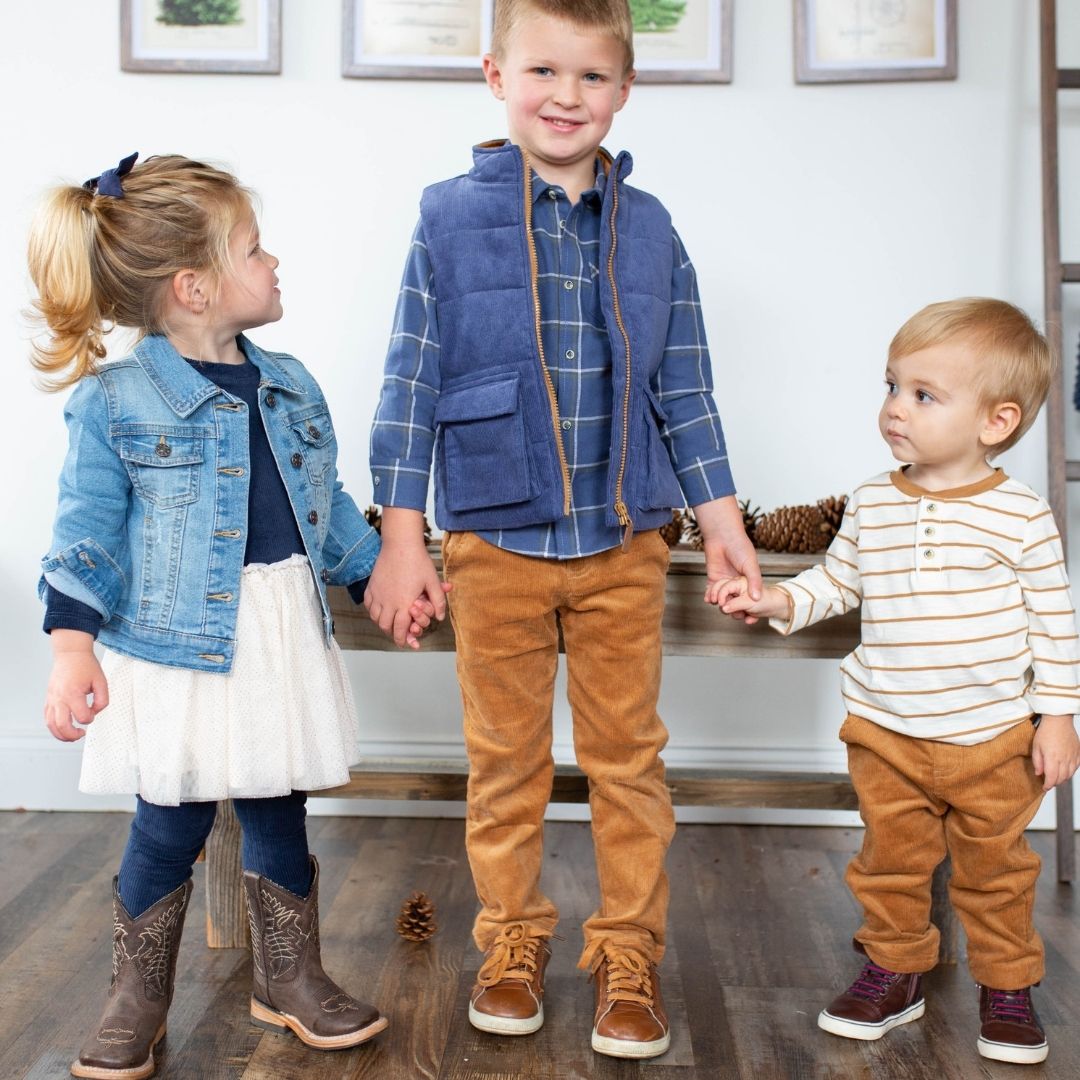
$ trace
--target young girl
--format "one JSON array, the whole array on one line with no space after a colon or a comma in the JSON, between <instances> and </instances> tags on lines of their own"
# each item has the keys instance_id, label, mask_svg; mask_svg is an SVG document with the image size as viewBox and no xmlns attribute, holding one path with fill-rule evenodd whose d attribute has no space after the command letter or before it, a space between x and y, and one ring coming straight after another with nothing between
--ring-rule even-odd
<instances>
[{"instance_id":1,"label":"young girl","mask_svg":"<svg viewBox=\"0 0 1080 1080\"><path fill-rule=\"evenodd\" d=\"M32 229L28 259L49 339L35 349L34 363L58 388L76 384L66 409L71 444L62 472L54 537L40 583L55 659L44 708L47 727L58 740L86 739L80 790L97 793L134 793L138 806L114 888L113 980L102 1016L70 1070L76 1077L148 1077L154 1072L153 1048L164 1035L193 864L213 824L217 800L232 798L243 829L243 863L254 959L253 1019L320 1048L353 1047L388 1026L378 1009L344 993L321 968L317 916L318 865L307 849L304 792L346 782L356 743L353 699L333 631L326 586L339 583L361 597L380 543L337 478L335 432L319 385L294 357L257 348L242 332L282 318L275 258L261 247L250 194L227 172L177 156L153 157L136 166L133 155L81 187L61 187L50 195ZM106 325L135 328L141 339L127 358L101 366ZM91 649L96 636L105 648L101 667ZM412 635L429 623L417 608Z\"/></svg>"}]
</instances>

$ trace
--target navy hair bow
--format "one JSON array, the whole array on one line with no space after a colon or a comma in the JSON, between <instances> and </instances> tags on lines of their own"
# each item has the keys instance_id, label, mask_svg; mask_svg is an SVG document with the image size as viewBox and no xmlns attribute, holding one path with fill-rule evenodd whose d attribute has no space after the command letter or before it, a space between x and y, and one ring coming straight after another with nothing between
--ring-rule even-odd
<instances>
[{"instance_id":1,"label":"navy hair bow","mask_svg":"<svg viewBox=\"0 0 1080 1080\"><path fill-rule=\"evenodd\" d=\"M98 194L121 199L124 198L124 192L120 182L122 177L126 176L131 170L139 155L135 152L121 160L115 168L106 170L100 176L89 179L82 186L88 190L94 191Z\"/></svg>"}]
</instances>

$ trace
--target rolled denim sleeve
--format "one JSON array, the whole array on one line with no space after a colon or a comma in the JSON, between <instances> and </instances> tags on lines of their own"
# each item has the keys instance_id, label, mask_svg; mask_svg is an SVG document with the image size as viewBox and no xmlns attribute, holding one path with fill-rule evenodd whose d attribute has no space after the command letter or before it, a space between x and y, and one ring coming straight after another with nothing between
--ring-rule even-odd
<instances>
[{"instance_id":1,"label":"rolled denim sleeve","mask_svg":"<svg viewBox=\"0 0 1080 1080\"><path fill-rule=\"evenodd\" d=\"M388 506L425 510L435 438L434 412L440 389L438 327L434 280L421 220L415 228L398 297L393 330L386 359L382 391L371 434L370 461L376 503Z\"/></svg>"},{"instance_id":2,"label":"rolled denim sleeve","mask_svg":"<svg viewBox=\"0 0 1080 1080\"><path fill-rule=\"evenodd\" d=\"M661 432L688 505L693 506L735 493L735 487L729 465L722 425L713 397L713 379L695 271L679 236L673 231L673 266L671 311L665 349L653 388L667 416Z\"/></svg>"},{"instance_id":3,"label":"rolled denim sleeve","mask_svg":"<svg viewBox=\"0 0 1080 1080\"><path fill-rule=\"evenodd\" d=\"M115 609L127 582L120 565L126 564L126 516L132 486L125 467L109 440L108 402L99 377L86 378L71 395L64 411L69 433L69 447L60 476L58 507L49 554L43 558L38 593L44 602L47 596L46 583L67 597L93 608L107 622Z\"/></svg>"}]
</instances>

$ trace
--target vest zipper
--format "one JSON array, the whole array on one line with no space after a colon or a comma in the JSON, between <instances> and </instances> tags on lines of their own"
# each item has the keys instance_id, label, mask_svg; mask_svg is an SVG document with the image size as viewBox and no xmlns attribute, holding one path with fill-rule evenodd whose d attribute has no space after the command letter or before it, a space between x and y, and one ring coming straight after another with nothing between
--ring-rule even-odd
<instances>
[{"instance_id":1,"label":"vest zipper","mask_svg":"<svg viewBox=\"0 0 1080 1080\"><path fill-rule=\"evenodd\" d=\"M546 361L542 340L541 308L538 281L538 261L532 229L532 195L531 166L528 151L522 150L524 178L525 224L530 273L530 280L533 303L535 333L541 367L548 395L563 485L563 516L569 515L571 506L571 488L569 470L562 438L559 411L554 385Z\"/></svg>"},{"instance_id":2,"label":"vest zipper","mask_svg":"<svg viewBox=\"0 0 1080 1080\"><path fill-rule=\"evenodd\" d=\"M624 551L628 550L633 534L633 522L623 498L623 489L628 451L629 414L631 379L631 353L629 337L622 318L614 272L614 263L617 242L616 217L618 206L617 177L613 168L608 180L612 185L613 204L610 219L611 242L607 268L609 282L612 294L615 319L624 341L626 372L623 405L622 432L622 443L619 466L616 482L614 509L624 530L622 545Z\"/></svg>"}]
</instances>

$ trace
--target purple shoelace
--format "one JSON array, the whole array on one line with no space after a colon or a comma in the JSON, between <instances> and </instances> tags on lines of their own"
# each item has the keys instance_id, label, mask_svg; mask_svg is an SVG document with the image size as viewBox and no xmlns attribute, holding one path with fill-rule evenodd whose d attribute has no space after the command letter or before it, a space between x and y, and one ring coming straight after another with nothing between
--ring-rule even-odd
<instances>
[{"instance_id":1,"label":"purple shoelace","mask_svg":"<svg viewBox=\"0 0 1080 1080\"><path fill-rule=\"evenodd\" d=\"M889 990L898 978L898 974L882 967L870 961L865 964L859 976L848 990L849 994L873 1002L880 1000Z\"/></svg>"},{"instance_id":2,"label":"purple shoelace","mask_svg":"<svg viewBox=\"0 0 1080 1080\"><path fill-rule=\"evenodd\" d=\"M1000 1020L1026 1023L1032 1020L1031 1000L1030 993L1026 990L1005 991L987 988L989 995L989 1007L992 1017Z\"/></svg>"}]
</instances>

